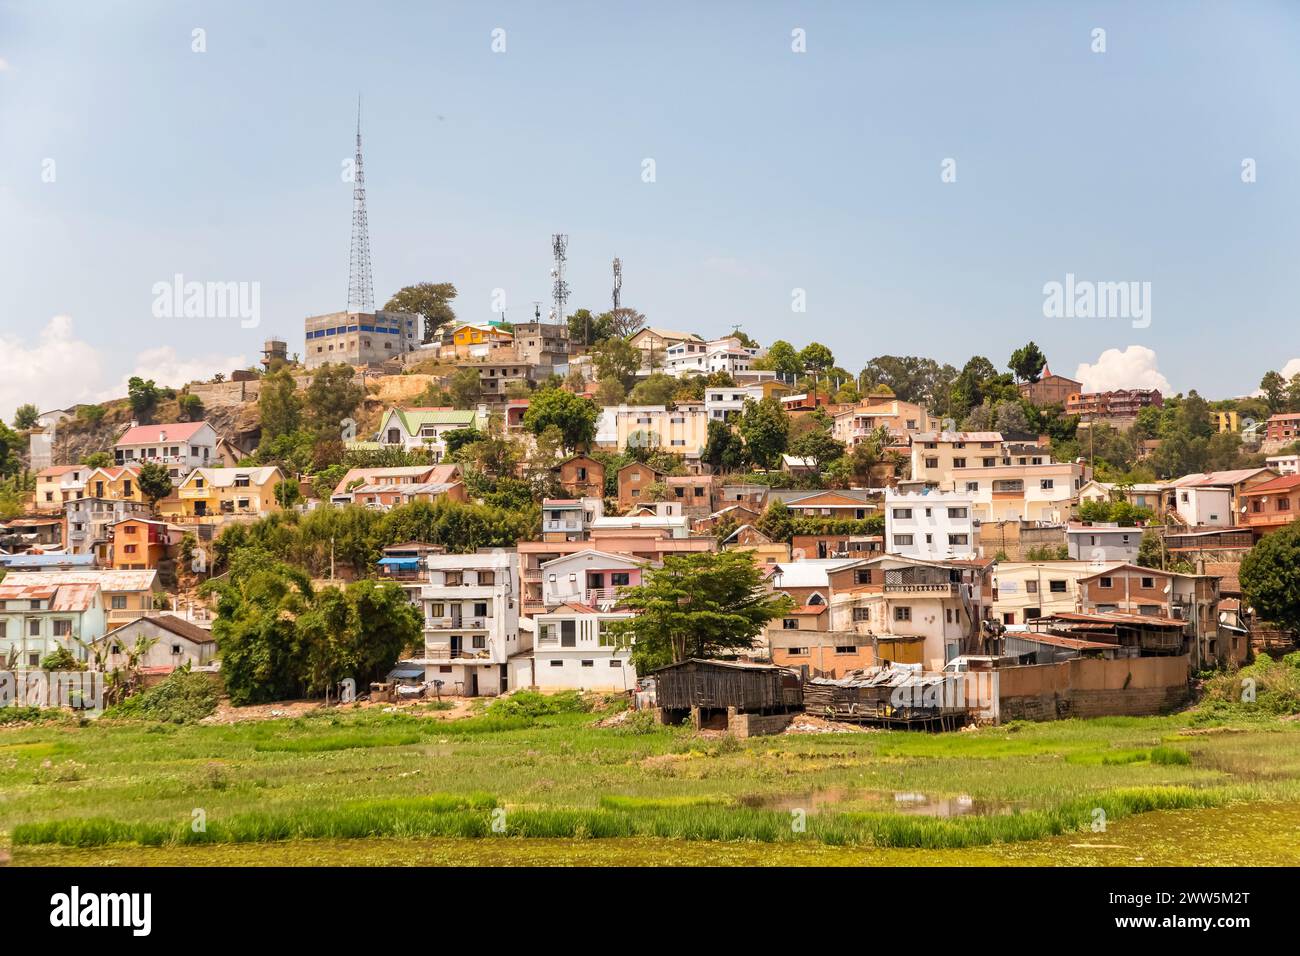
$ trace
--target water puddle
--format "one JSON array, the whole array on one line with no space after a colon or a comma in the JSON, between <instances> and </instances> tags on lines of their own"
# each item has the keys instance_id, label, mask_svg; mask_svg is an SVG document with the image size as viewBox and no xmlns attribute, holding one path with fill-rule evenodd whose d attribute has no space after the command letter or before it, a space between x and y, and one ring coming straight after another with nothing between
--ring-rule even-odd
<instances>
[{"instance_id":1,"label":"water puddle","mask_svg":"<svg viewBox=\"0 0 1300 956\"><path fill-rule=\"evenodd\" d=\"M878 791L849 788L828 788L813 791L745 795L737 800L742 806L787 812L798 809L812 812L829 808L844 812L884 812L918 816L951 817L974 815L993 815L1012 812L1014 805L1004 802L977 800L968 795L942 795L911 791Z\"/></svg>"}]
</instances>

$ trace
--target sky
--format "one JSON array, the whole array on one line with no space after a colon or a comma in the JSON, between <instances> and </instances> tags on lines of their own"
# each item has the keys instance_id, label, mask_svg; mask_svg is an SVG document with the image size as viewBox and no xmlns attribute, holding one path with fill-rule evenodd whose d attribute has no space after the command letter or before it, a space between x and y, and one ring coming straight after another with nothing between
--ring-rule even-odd
<instances>
[{"instance_id":1,"label":"sky","mask_svg":"<svg viewBox=\"0 0 1300 956\"><path fill-rule=\"evenodd\" d=\"M959 366L976 353L1002 366L1016 347L1035 340L1056 372L1083 378L1086 388L1150 386L1220 398L1252 393L1268 369L1300 370L1294 268L1300 253L1299 3L1090 2L702 3L401 3L0 0L0 417L27 401L48 409L120 395L132 373L172 386L253 363L270 334L302 351L302 318L346 307L352 186L345 178L360 97L376 300L416 281L453 281L460 319L514 319L550 309L551 233L568 234L569 308L609 308L611 259L623 259L623 299L655 325L721 336L737 324L762 343L823 341L851 372L878 354L923 354ZM256 317L169 314L158 291L181 282L232 283L257 299ZM1145 315L1095 308L1048 315L1046 287L1069 282L1135 283Z\"/></svg>"}]
</instances>

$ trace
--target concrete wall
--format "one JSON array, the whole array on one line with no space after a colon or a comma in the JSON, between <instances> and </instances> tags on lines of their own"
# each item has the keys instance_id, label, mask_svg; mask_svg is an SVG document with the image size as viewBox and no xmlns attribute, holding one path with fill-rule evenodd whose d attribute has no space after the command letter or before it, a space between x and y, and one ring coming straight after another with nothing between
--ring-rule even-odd
<instances>
[{"instance_id":1,"label":"concrete wall","mask_svg":"<svg viewBox=\"0 0 1300 956\"><path fill-rule=\"evenodd\" d=\"M232 405L255 401L259 398L261 381L257 379L244 381L227 381L219 383L191 383L186 387L189 393L199 397L205 407L216 405Z\"/></svg>"},{"instance_id":2,"label":"concrete wall","mask_svg":"<svg viewBox=\"0 0 1300 956\"><path fill-rule=\"evenodd\" d=\"M1117 715L1149 715L1167 712L1186 702L1188 695L1189 658L1185 655L1177 657L1122 658L1114 660L1074 659L1056 664L1003 668L998 671L1000 720L1016 719L1047 720L1060 718Z\"/></svg>"},{"instance_id":3,"label":"concrete wall","mask_svg":"<svg viewBox=\"0 0 1300 956\"><path fill-rule=\"evenodd\" d=\"M727 718L727 731L732 735L739 738L778 734L784 731L795 715L791 714L760 715L756 714L738 713L729 708Z\"/></svg>"}]
</instances>

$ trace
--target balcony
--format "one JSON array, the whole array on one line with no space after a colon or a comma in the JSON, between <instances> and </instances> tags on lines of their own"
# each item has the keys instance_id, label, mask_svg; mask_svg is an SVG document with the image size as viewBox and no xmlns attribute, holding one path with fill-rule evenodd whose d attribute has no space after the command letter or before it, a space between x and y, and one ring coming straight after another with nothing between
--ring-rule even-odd
<instances>
[{"instance_id":1,"label":"balcony","mask_svg":"<svg viewBox=\"0 0 1300 956\"><path fill-rule=\"evenodd\" d=\"M589 606L603 609L615 606L618 600L620 588L590 588L585 591L583 603Z\"/></svg>"},{"instance_id":2,"label":"balcony","mask_svg":"<svg viewBox=\"0 0 1300 956\"><path fill-rule=\"evenodd\" d=\"M425 622L425 631L487 631L490 618L457 617L442 617L440 618L427 618Z\"/></svg>"},{"instance_id":3,"label":"balcony","mask_svg":"<svg viewBox=\"0 0 1300 956\"><path fill-rule=\"evenodd\" d=\"M494 663L493 655L490 649L486 648L480 649L454 649L446 644L425 644L425 659L435 661L467 660L481 662Z\"/></svg>"}]
</instances>

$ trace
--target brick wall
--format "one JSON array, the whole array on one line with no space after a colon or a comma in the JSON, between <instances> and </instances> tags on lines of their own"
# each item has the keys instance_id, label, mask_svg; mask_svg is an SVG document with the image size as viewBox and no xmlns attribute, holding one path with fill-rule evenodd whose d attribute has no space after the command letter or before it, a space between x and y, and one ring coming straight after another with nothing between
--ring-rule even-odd
<instances>
[{"instance_id":1,"label":"brick wall","mask_svg":"<svg viewBox=\"0 0 1300 956\"><path fill-rule=\"evenodd\" d=\"M1168 712L1185 703L1189 695L1187 680L1189 661L1187 656L1174 657L1124 658L1113 660L1074 659L1056 664L1006 668L999 670L999 712L1001 721L1017 719L1041 720L1118 715L1141 716Z\"/></svg>"}]
</instances>

